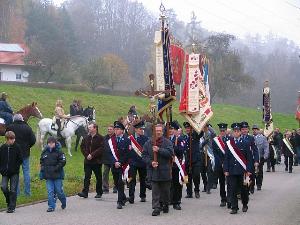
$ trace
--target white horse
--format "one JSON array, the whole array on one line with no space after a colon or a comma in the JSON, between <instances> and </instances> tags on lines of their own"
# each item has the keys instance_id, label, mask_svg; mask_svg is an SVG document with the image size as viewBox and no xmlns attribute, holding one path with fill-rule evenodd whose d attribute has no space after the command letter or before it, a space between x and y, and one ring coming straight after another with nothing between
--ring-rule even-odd
<instances>
[{"instance_id":1,"label":"white horse","mask_svg":"<svg viewBox=\"0 0 300 225\"><path fill-rule=\"evenodd\" d=\"M75 135L75 131L81 126L82 126L87 129L88 123L88 119L87 117L79 116L74 116L69 119L68 118L66 124L61 132L62 137L64 137L66 141L66 144L68 149L68 153L71 157L72 156L71 151L71 137ZM44 140L48 133L52 136L57 137L57 131L51 129L51 127L53 120L49 118L45 118L41 120L40 120L38 124L37 133L37 143L39 143L43 149L44 145Z\"/></svg>"}]
</instances>

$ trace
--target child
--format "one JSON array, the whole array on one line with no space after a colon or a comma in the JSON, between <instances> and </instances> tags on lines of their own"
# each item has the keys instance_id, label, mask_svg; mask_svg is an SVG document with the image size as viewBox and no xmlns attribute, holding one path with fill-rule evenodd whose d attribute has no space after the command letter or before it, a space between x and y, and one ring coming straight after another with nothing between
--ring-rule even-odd
<instances>
[{"instance_id":1,"label":"child","mask_svg":"<svg viewBox=\"0 0 300 225\"><path fill-rule=\"evenodd\" d=\"M54 137L49 137L47 141L47 145L43 151L41 155L40 161L42 178L46 179L46 183L48 195L48 208L47 212L52 212L55 210L56 202L54 195L56 195L61 202L62 203L61 208L64 209L66 208L66 197L63 190L63 186L64 172L63 168L66 163L66 159L64 154L61 150L61 146L59 142L58 143Z\"/></svg>"},{"instance_id":2,"label":"child","mask_svg":"<svg viewBox=\"0 0 300 225\"><path fill-rule=\"evenodd\" d=\"M12 213L15 211L17 196L17 189L19 178L19 169L22 162L22 156L20 148L15 142L15 133L11 131L5 132L6 143L0 147L0 171L2 178L1 189L6 199L7 207L7 213ZM10 183L10 191L8 187L8 183Z\"/></svg>"}]
</instances>

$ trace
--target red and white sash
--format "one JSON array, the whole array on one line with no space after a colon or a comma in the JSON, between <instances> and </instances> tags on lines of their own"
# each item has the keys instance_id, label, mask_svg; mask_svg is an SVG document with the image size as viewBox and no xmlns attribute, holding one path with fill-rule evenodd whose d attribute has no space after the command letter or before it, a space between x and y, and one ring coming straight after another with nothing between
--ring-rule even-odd
<instances>
[{"instance_id":1,"label":"red and white sash","mask_svg":"<svg viewBox=\"0 0 300 225\"><path fill-rule=\"evenodd\" d=\"M182 186L184 184L182 183L187 183L188 181L188 177L185 169L185 165L184 160L180 161L176 155L174 158L174 161L177 166L179 170L179 182Z\"/></svg>"},{"instance_id":2,"label":"red and white sash","mask_svg":"<svg viewBox=\"0 0 300 225\"><path fill-rule=\"evenodd\" d=\"M224 154L225 154L225 150L226 146L221 137L218 136L214 138L213 139L219 148L222 152Z\"/></svg>"},{"instance_id":3,"label":"red and white sash","mask_svg":"<svg viewBox=\"0 0 300 225\"><path fill-rule=\"evenodd\" d=\"M114 158L118 163L119 160L119 153L117 147L117 145L116 136L112 136L108 141L109 146L111 151ZM129 182L130 180L128 172L130 167L129 168L129 164L126 163L126 164L121 165L122 173L122 180L127 180Z\"/></svg>"},{"instance_id":4,"label":"red and white sash","mask_svg":"<svg viewBox=\"0 0 300 225\"><path fill-rule=\"evenodd\" d=\"M290 152L294 155L295 154L293 150L293 148L290 142L287 138L283 138L283 141L286 146Z\"/></svg>"},{"instance_id":5,"label":"red and white sash","mask_svg":"<svg viewBox=\"0 0 300 225\"><path fill-rule=\"evenodd\" d=\"M247 165L247 161L245 157L241 151L236 145L233 139L231 139L226 142L229 149L232 154L235 158L240 164L244 169L245 170L247 170L246 163Z\"/></svg>"},{"instance_id":6,"label":"red and white sash","mask_svg":"<svg viewBox=\"0 0 300 225\"><path fill-rule=\"evenodd\" d=\"M133 149L137 154L139 157L142 157L143 148L137 141L133 135L130 135L129 138L131 142L131 145Z\"/></svg>"}]
</instances>

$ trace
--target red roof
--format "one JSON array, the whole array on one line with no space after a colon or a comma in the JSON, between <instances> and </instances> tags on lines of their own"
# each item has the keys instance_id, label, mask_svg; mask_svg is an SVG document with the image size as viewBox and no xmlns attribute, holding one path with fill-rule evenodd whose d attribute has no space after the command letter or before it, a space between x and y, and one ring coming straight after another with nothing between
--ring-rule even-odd
<instances>
[{"instance_id":1,"label":"red roof","mask_svg":"<svg viewBox=\"0 0 300 225\"><path fill-rule=\"evenodd\" d=\"M29 53L28 49L25 45L21 44L8 44L0 43L0 64L5 65L25 65L24 61L24 57Z\"/></svg>"}]
</instances>

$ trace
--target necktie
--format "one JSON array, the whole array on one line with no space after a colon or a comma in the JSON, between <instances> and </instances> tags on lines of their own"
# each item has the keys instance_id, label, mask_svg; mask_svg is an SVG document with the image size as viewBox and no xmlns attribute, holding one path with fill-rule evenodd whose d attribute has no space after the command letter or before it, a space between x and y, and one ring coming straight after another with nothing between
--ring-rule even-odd
<instances>
[{"instance_id":1,"label":"necktie","mask_svg":"<svg viewBox=\"0 0 300 225\"><path fill-rule=\"evenodd\" d=\"M121 138L122 137L117 137L117 142L119 143Z\"/></svg>"}]
</instances>

